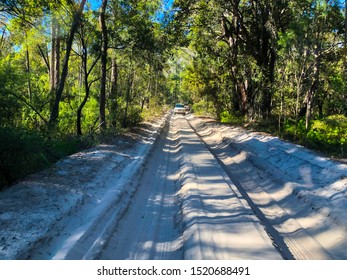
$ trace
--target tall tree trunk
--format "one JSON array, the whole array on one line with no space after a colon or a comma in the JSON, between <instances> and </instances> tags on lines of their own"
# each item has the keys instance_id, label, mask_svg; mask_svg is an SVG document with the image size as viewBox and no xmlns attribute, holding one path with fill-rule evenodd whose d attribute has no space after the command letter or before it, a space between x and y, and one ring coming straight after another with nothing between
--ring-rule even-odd
<instances>
[{"instance_id":1,"label":"tall tree trunk","mask_svg":"<svg viewBox=\"0 0 347 280\"><path fill-rule=\"evenodd\" d=\"M307 103L306 116L306 130L308 131L310 127L310 122L311 120L314 97L318 89L320 76L320 58L319 53L320 55L320 50L319 41L314 51L314 60L313 77L313 81L311 86L307 94L307 98L306 99Z\"/></svg>"},{"instance_id":2,"label":"tall tree trunk","mask_svg":"<svg viewBox=\"0 0 347 280\"><path fill-rule=\"evenodd\" d=\"M84 84L85 94L85 95L82 101L77 110L76 126L77 130L77 135L82 135L82 111L89 98L91 85L98 80L98 78L94 80L89 82L89 76L95 66L100 58L100 56L95 59L88 71L88 55L89 55L87 46L84 37L85 37L85 33L82 27L81 29L81 43L82 49L81 54L82 52L81 59L82 66L81 69L81 76L82 83L81 88ZM99 119L96 119L96 123L97 121Z\"/></svg>"},{"instance_id":3,"label":"tall tree trunk","mask_svg":"<svg viewBox=\"0 0 347 280\"><path fill-rule=\"evenodd\" d=\"M60 26L55 16L53 16L52 19L51 27L52 37L51 44L52 44L51 48L51 52L50 73L50 89L52 98L51 99L51 110L53 109L54 105L55 96L54 96L57 90L59 82L60 76Z\"/></svg>"},{"instance_id":4,"label":"tall tree trunk","mask_svg":"<svg viewBox=\"0 0 347 280\"><path fill-rule=\"evenodd\" d=\"M82 111L89 97L90 91L90 87L88 81L87 61L88 59L88 51L84 43L83 38L82 39L82 49L83 47L82 54L82 65L83 79L85 90L85 95L82 101L77 110L77 117L76 121L77 135L82 135L82 130L81 126L82 122Z\"/></svg>"},{"instance_id":5,"label":"tall tree trunk","mask_svg":"<svg viewBox=\"0 0 347 280\"><path fill-rule=\"evenodd\" d=\"M39 43L37 46L41 56L44 61L45 64L47 69L48 75L50 75L51 74L49 58L48 51L47 49L44 50L40 45ZM46 46L45 47L46 49Z\"/></svg>"},{"instance_id":6,"label":"tall tree trunk","mask_svg":"<svg viewBox=\"0 0 347 280\"><path fill-rule=\"evenodd\" d=\"M0 58L2 55L2 53L4 45L5 39L6 29L4 28L1 35L0 42Z\"/></svg>"},{"instance_id":7,"label":"tall tree trunk","mask_svg":"<svg viewBox=\"0 0 347 280\"><path fill-rule=\"evenodd\" d=\"M276 56L276 52L271 47L271 49L265 60L266 63L265 63L264 67L266 67L264 77L265 75L265 84L263 88L263 94L262 113L262 117L266 119L271 115L272 104L273 92L273 86L275 78L274 77Z\"/></svg>"},{"instance_id":8,"label":"tall tree trunk","mask_svg":"<svg viewBox=\"0 0 347 280\"><path fill-rule=\"evenodd\" d=\"M345 24L344 49L344 77L345 83L346 85L347 77L347 40L347 0L345 0ZM345 84L345 89L343 94L344 106L344 114L347 115L347 100L346 87L347 87Z\"/></svg>"},{"instance_id":9,"label":"tall tree trunk","mask_svg":"<svg viewBox=\"0 0 347 280\"><path fill-rule=\"evenodd\" d=\"M347 0L345 0L345 32L344 41L345 53L345 57L347 54Z\"/></svg>"},{"instance_id":10,"label":"tall tree trunk","mask_svg":"<svg viewBox=\"0 0 347 280\"><path fill-rule=\"evenodd\" d=\"M118 96L118 66L115 58L112 58L112 62L111 83L111 118L112 126L115 127L116 127L117 112L118 106L117 100Z\"/></svg>"},{"instance_id":11,"label":"tall tree trunk","mask_svg":"<svg viewBox=\"0 0 347 280\"><path fill-rule=\"evenodd\" d=\"M108 41L106 21L105 16L106 18L106 9L108 1L109 0L103 0L101 6L100 11L100 15L99 19L102 36L101 49L101 70L100 89L99 112L100 110L99 116L99 120L101 129L106 129L106 116L105 112L106 102L106 92L107 70L107 55Z\"/></svg>"},{"instance_id":12,"label":"tall tree trunk","mask_svg":"<svg viewBox=\"0 0 347 280\"><path fill-rule=\"evenodd\" d=\"M74 36L76 31L80 23L81 18L86 1L87 0L82 0L78 9L75 13L71 28L69 34L67 41L66 48L66 52L63 65L62 72L60 78L58 87L56 91L55 100L51 113L49 121L49 125L51 126L55 125L59 115L59 106L62 94L64 89L65 83L68 73L68 67Z\"/></svg>"},{"instance_id":13,"label":"tall tree trunk","mask_svg":"<svg viewBox=\"0 0 347 280\"><path fill-rule=\"evenodd\" d=\"M28 92L29 100L31 103L32 99L32 90L31 79L31 75L30 58L29 51L27 43L26 44L26 69L28 85Z\"/></svg>"},{"instance_id":14,"label":"tall tree trunk","mask_svg":"<svg viewBox=\"0 0 347 280\"><path fill-rule=\"evenodd\" d=\"M122 123L123 128L125 128L127 127L128 119L128 112L130 104L131 94L134 81L134 73L132 69L131 68L131 73L129 73L127 88L126 95L126 103L125 112L123 120L123 125Z\"/></svg>"}]
</instances>

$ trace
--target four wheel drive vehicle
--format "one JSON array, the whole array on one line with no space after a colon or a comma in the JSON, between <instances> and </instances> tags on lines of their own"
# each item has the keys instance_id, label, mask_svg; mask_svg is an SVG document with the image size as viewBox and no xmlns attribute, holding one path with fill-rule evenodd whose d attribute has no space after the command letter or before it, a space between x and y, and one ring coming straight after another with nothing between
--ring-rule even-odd
<instances>
[{"instance_id":1,"label":"four wheel drive vehicle","mask_svg":"<svg viewBox=\"0 0 347 280\"><path fill-rule=\"evenodd\" d=\"M186 109L184 105L179 103L175 105L174 110L174 114L186 114Z\"/></svg>"}]
</instances>

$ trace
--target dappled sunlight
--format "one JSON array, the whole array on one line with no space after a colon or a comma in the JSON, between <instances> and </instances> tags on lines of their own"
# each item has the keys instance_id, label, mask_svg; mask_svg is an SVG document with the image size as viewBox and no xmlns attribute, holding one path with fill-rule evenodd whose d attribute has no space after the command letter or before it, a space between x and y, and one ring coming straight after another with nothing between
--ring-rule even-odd
<instances>
[{"instance_id":1,"label":"dappled sunlight","mask_svg":"<svg viewBox=\"0 0 347 280\"><path fill-rule=\"evenodd\" d=\"M212 135L214 132L212 129L206 129L200 133L201 137L202 135L203 137Z\"/></svg>"},{"instance_id":2,"label":"dappled sunlight","mask_svg":"<svg viewBox=\"0 0 347 280\"><path fill-rule=\"evenodd\" d=\"M247 160L247 152L243 151L242 150L239 154L234 156L229 159L229 160L234 162L236 163L240 163L246 160Z\"/></svg>"},{"instance_id":3,"label":"dappled sunlight","mask_svg":"<svg viewBox=\"0 0 347 280\"><path fill-rule=\"evenodd\" d=\"M219 131L216 123L212 128L205 124L199 126L204 134L196 135L183 116L177 116L166 128L165 135L160 135L149 157L148 165L142 162L146 145L140 137L141 149L133 149L123 142L126 148L122 149L112 145L103 145L97 150L90 150L75 156L74 160L79 168L74 171L67 168L71 162L71 158L57 165L55 177L61 181L72 171L83 173L83 177L76 173L77 178L73 185L59 184L50 186L57 191L69 189L65 199L74 195L90 208L88 215L80 217L81 221L74 220L78 225L70 225L74 230L65 230L61 235L59 246L51 250L54 259L76 259L97 256L102 259L291 259L345 259L347 244L345 221L339 212L334 212L327 202L346 208L347 177L335 170L329 169L329 162L310 163L304 156L301 160L301 150L287 144L283 147L279 146L279 141L266 136L254 137L253 133L242 134L242 129L226 127ZM81 188L79 182L93 179L94 164L104 164L99 176L100 180L93 180L93 187L86 184ZM137 161L142 167L138 174L130 178L122 176L129 174ZM190 116L194 126L198 122ZM9 220L2 214L2 221ZM120 190L119 181L124 187ZM94 216L101 217L95 221Z\"/></svg>"},{"instance_id":4,"label":"dappled sunlight","mask_svg":"<svg viewBox=\"0 0 347 280\"><path fill-rule=\"evenodd\" d=\"M260 222L254 215L251 209L241 197L226 174L198 137L191 131L186 131L187 123L180 122L180 139L182 163L180 170L181 174L180 181L182 186L179 193L183 201L182 207L183 219L186 226L183 236L186 236L185 258L194 259L281 259L281 255L276 250ZM233 157L233 162L243 162L248 157L246 153L241 152ZM202 134L212 139L211 131L205 129Z\"/></svg>"},{"instance_id":5,"label":"dappled sunlight","mask_svg":"<svg viewBox=\"0 0 347 280\"><path fill-rule=\"evenodd\" d=\"M299 168L299 172L306 186L306 187L310 187L313 186L312 176L311 169L308 167L304 166Z\"/></svg>"},{"instance_id":6,"label":"dappled sunlight","mask_svg":"<svg viewBox=\"0 0 347 280\"><path fill-rule=\"evenodd\" d=\"M346 230L341 227L337 227L335 228L330 230L324 231L317 233L316 237L318 241L320 241L326 243L328 247L332 248L336 248L340 247L343 251L346 245L346 240L345 242L347 235ZM343 255L341 255L341 258L343 258Z\"/></svg>"},{"instance_id":7,"label":"dappled sunlight","mask_svg":"<svg viewBox=\"0 0 347 280\"><path fill-rule=\"evenodd\" d=\"M195 218L195 223L190 223L187 230L192 236L188 243L185 253L185 258L190 259L280 259L280 256L268 242L268 238L261 228L254 227L249 215L241 215L235 214L228 216L222 215L221 217L217 215L211 217L201 216Z\"/></svg>"},{"instance_id":8,"label":"dappled sunlight","mask_svg":"<svg viewBox=\"0 0 347 280\"><path fill-rule=\"evenodd\" d=\"M289 154L293 154L297 152L298 150L299 149L295 147L291 147L291 148L286 150L287 153Z\"/></svg>"},{"instance_id":9,"label":"dappled sunlight","mask_svg":"<svg viewBox=\"0 0 347 280\"><path fill-rule=\"evenodd\" d=\"M335 164L325 159L307 152L301 147L287 143L282 143L279 139L251 132L246 132L239 128L230 128L226 130L224 126L220 126L221 135L216 134L212 136L205 137L198 131L203 140L209 145L215 154L226 166L232 179L238 186L246 191L252 200L284 239L294 256L299 259L330 259L334 258L345 259L347 246L346 241L346 234L347 224L344 218L347 214L340 210L347 208L346 192L347 186L347 170L345 166ZM194 120L192 125L199 128L199 121ZM334 202L334 208L328 204Z\"/></svg>"},{"instance_id":10,"label":"dappled sunlight","mask_svg":"<svg viewBox=\"0 0 347 280\"><path fill-rule=\"evenodd\" d=\"M279 188L275 189L275 188L270 192L268 193L271 193L271 196L274 200L279 201L285 200L287 197L292 195L292 189L293 191L292 183L287 183L285 184Z\"/></svg>"},{"instance_id":11,"label":"dappled sunlight","mask_svg":"<svg viewBox=\"0 0 347 280\"><path fill-rule=\"evenodd\" d=\"M85 233L86 232L86 228L81 228L64 242L61 247L54 255L52 258L54 260L60 260L65 259L67 255L70 251L71 249Z\"/></svg>"},{"instance_id":12,"label":"dappled sunlight","mask_svg":"<svg viewBox=\"0 0 347 280\"><path fill-rule=\"evenodd\" d=\"M290 218L289 215L286 219L282 219L281 223L281 227L284 233L286 233L286 235L289 235L297 232L303 230L301 225L298 221L293 218Z\"/></svg>"}]
</instances>

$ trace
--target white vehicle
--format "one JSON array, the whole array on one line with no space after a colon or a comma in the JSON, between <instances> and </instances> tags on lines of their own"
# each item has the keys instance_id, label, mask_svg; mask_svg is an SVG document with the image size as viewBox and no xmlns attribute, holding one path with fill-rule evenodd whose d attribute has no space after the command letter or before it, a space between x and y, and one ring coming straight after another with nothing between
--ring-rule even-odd
<instances>
[{"instance_id":1,"label":"white vehicle","mask_svg":"<svg viewBox=\"0 0 347 280\"><path fill-rule=\"evenodd\" d=\"M174 114L186 114L186 110L184 105L179 103L177 103L174 108Z\"/></svg>"}]
</instances>

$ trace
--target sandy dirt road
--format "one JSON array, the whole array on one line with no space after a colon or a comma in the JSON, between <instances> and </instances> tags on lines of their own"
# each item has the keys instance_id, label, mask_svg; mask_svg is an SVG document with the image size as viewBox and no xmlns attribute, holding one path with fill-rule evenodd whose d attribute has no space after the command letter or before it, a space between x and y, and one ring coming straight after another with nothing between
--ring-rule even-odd
<instances>
[{"instance_id":1,"label":"sandy dirt road","mask_svg":"<svg viewBox=\"0 0 347 280\"><path fill-rule=\"evenodd\" d=\"M118 226L106 244L102 253L99 257L101 259L182 259L181 225L179 221L179 215L180 207L177 192L179 188L179 180L177 171L179 170L178 148L175 139L172 138L172 121L164 129L162 134L147 162L143 175L138 178L134 178L137 185L137 190L127 211L120 221Z\"/></svg>"},{"instance_id":2,"label":"sandy dirt road","mask_svg":"<svg viewBox=\"0 0 347 280\"><path fill-rule=\"evenodd\" d=\"M138 189L128 210L122 218L112 236L105 245L103 252L99 255L99 259L282 259L282 256L258 219L225 172L194 131L183 116L172 116L167 127L149 159L144 174L138 181Z\"/></svg>"},{"instance_id":3,"label":"sandy dirt road","mask_svg":"<svg viewBox=\"0 0 347 280\"><path fill-rule=\"evenodd\" d=\"M306 149L271 136L217 123L205 118L168 114L154 123L143 126L137 134L119 139L113 144L100 146L71 156L59 162L50 169L32 176L0 194L0 259L146 259L201 260L262 259L266 260L285 259L305 259L312 260L347 259L347 174L347 166L316 154Z\"/></svg>"}]
</instances>

